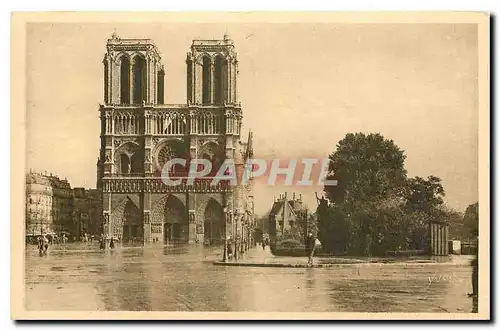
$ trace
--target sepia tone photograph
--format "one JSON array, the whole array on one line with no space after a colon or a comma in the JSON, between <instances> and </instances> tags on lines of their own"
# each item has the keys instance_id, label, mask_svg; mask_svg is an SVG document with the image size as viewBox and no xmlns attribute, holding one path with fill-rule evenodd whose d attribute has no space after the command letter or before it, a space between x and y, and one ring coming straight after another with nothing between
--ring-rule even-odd
<instances>
[{"instance_id":1,"label":"sepia tone photograph","mask_svg":"<svg viewBox=\"0 0 500 330\"><path fill-rule=\"evenodd\" d=\"M490 319L489 91L489 16L485 13L324 13L127 13L13 13L12 24L12 94L12 233L11 318L19 319Z\"/></svg>"}]
</instances>

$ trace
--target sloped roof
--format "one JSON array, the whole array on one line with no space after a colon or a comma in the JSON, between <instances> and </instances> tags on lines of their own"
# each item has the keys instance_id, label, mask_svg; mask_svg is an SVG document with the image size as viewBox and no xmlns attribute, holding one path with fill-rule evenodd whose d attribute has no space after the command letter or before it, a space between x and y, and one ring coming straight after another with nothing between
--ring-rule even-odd
<instances>
[{"instance_id":1,"label":"sloped roof","mask_svg":"<svg viewBox=\"0 0 500 330\"><path fill-rule=\"evenodd\" d=\"M270 215L276 215L282 207L284 203L284 201L275 201L270 212Z\"/></svg>"},{"instance_id":2,"label":"sloped roof","mask_svg":"<svg viewBox=\"0 0 500 330\"><path fill-rule=\"evenodd\" d=\"M295 208L292 204L292 200L288 200L284 201L285 200L278 200L280 201L275 201L269 214L270 216L274 216L275 215L281 210L284 205L287 206L290 210L292 215L297 218L298 216L296 210L297 212L297 208ZM285 203L286 201L286 205Z\"/></svg>"}]
</instances>

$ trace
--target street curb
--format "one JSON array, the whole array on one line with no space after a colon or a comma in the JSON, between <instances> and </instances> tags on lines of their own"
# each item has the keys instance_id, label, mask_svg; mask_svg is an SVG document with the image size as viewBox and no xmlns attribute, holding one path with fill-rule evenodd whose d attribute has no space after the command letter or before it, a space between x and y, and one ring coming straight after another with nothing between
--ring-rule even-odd
<instances>
[{"instance_id":1,"label":"street curb","mask_svg":"<svg viewBox=\"0 0 500 330\"><path fill-rule=\"evenodd\" d=\"M252 263L220 262L213 262L214 265L220 266L253 267L264 267L287 268L329 268L341 265L343 264L317 264L310 266L306 264L290 264L268 263Z\"/></svg>"},{"instance_id":2,"label":"street curb","mask_svg":"<svg viewBox=\"0 0 500 330\"><path fill-rule=\"evenodd\" d=\"M291 264L269 263L254 263L232 262L213 262L213 265L220 266L245 267L260 267L283 268L332 268L345 266L362 265L374 265L391 264L389 263L373 263L369 262L361 263L338 263L320 264L316 264L309 266L306 264ZM425 263L411 263L399 264L404 267L411 265L415 265L422 266L426 265L449 266L454 266L463 267L470 266L466 264L440 263L432 262Z\"/></svg>"}]
</instances>

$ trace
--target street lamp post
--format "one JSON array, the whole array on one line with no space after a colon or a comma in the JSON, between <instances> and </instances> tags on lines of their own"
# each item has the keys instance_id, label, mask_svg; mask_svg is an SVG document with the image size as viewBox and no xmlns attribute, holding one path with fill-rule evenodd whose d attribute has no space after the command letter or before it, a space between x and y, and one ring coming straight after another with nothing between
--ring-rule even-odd
<instances>
[{"instance_id":1,"label":"street lamp post","mask_svg":"<svg viewBox=\"0 0 500 330\"><path fill-rule=\"evenodd\" d=\"M240 234L238 228L238 221L240 221L239 216L240 213L239 210L235 210L234 215L235 213L234 222L234 235L233 235L235 239L234 253L234 257L236 260L238 259L240 255L239 246Z\"/></svg>"},{"instance_id":2,"label":"street lamp post","mask_svg":"<svg viewBox=\"0 0 500 330\"><path fill-rule=\"evenodd\" d=\"M227 242L228 244L227 235L227 224L230 217L230 214L228 209L227 206L224 210L225 215L224 232L224 238L223 257L223 262L227 262Z\"/></svg>"},{"instance_id":3,"label":"street lamp post","mask_svg":"<svg viewBox=\"0 0 500 330\"><path fill-rule=\"evenodd\" d=\"M252 218L253 217L249 216L248 225L248 232L247 247L248 251L252 246L252 242L253 228Z\"/></svg>"},{"instance_id":4,"label":"street lamp post","mask_svg":"<svg viewBox=\"0 0 500 330\"><path fill-rule=\"evenodd\" d=\"M240 254L242 254L245 252L244 249L245 232L244 229L244 213L243 215L240 211L240 217L241 229L241 233L240 250Z\"/></svg>"},{"instance_id":5,"label":"street lamp post","mask_svg":"<svg viewBox=\"0 0 500 330\"><path fill-rule=\"evenodd\" d=\"M250 230L248 214L246 214L245 217L245 251L248 251L249 245L249 234Z\"/></svg>"},{"instance_id":6,"label":"street lamp post","mask_svg":"<svg viewBox=\"0 0 500 330\"><path fill-rule=\"evenodd\" d=\"M224 240L223 255L223 262L227 262L227 236L225 236Z\"/></svg>"}]
</instances>

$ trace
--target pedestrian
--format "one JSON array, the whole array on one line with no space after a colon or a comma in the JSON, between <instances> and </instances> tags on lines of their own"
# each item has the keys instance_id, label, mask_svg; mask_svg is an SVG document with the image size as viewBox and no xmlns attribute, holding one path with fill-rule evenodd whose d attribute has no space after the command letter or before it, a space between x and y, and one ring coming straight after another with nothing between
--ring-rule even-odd
<instances>
[{"instance_id":1,"label":"pedestrian","mask_svg":"<svg viewBox=\"0 0 500 330\"><path fill-rule=\"evenodd\" d=\"M48 249L49 243L49 241L46 235L44 235L43 238L43 253L46 254Z\"/></svg>"},{"instance_id":2,"label":"pedestrian","mask_svg":"<svg viewBox=\"0 0 500 330\"><path fill-rule=\"evenodd\" d=\"M105 241L104 237L101 237L99 241L100 243L100 248L101 250L105 250Z\"/></svg>"},{"instance_id":3,"label":"pedestrian","mask_svg":"<svg viewBox=\"0 0 500 330\"><path fill-rule=\"evenodd\" d=\"M265 250L266 244L266 242L265 237L262 241L262 246L263 250Z\"/></svg>"},{"instance_id":4,"label":"pedestrian","mask_svg":"<svg viewBox=\"0 0 500 330\"><path fill-rule=\"evenodd\" d=\"M113 236L110 240L110 246L109 244L110 249L114 249L115 246Z\"/></svg>"},{"instance_id":5,"label":"pedestrian","mask_svg":"<svg viewBox=\"0 0 500 330\"><path fill-rule=\"evenodd\" d=\"M306 252L308 256L308 265L311 266L312 266L313 262L313 257L315 249L316 238L314 237L312 233L309 233L307 238L306 241Z\"/></svg>"},{"instance_id":6,"label":"pedestrian","mask_svg":"<svg viewBox=\"0 0 500 330\"><path fill-rule=\"evenodd\" d=\"M37 241L39 253L40 256L42 256L44 251L43 250L43 240L42 236L38 236L38 241Z\"/></svg>"}]
</instances>

